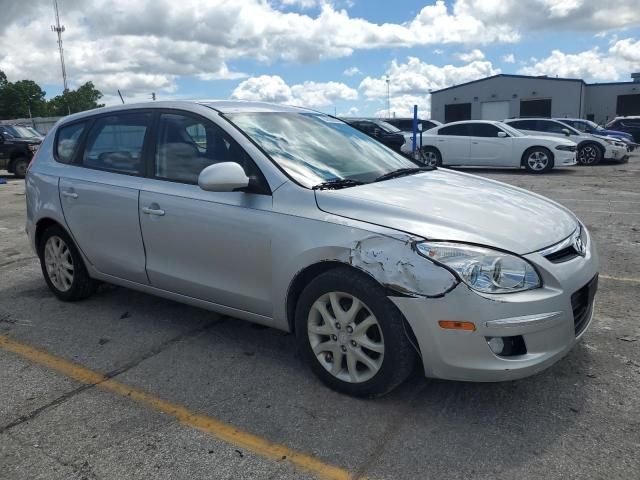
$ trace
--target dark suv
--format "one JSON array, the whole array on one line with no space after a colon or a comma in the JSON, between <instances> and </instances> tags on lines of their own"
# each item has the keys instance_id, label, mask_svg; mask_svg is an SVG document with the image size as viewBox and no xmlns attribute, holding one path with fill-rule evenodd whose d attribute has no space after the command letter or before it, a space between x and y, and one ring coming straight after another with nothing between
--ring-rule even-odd
<instances>
[{"instance_id":1,"label":"dark suv","mask_svg":"<svg viewBox=\"0 0 640 480\"><path fill-rule=\"evenodd\" d=\"M345 122L355 128L372 137L397 152L402 153L402 147L405 143L406 139L398 128L382 120L374 118L340 118Z\"/></svg>"},{"instance_id":2,"label":"dark suv","mask_svg":"<svg viewBox=\"0 0 640 480\"><path fill-rule=\"evenodd\" d=\"M606 125L606 128L619 131L628 133L632 135L636 143L640 143L640 116L634 116L630 117L617 117Z\"/></svg>"},{"instance_id":3,"label":"dark suv","mask_svg":"<svg viewBox=\"0 0 640 480\"><path fill-rule=\"evenodd\" d=\"M402 131L413 132L413 118L390 118L388 119L384 119L384 121L396 127ZM442 124L440 122L433 120L418 119L418 125L422 125L422 131L424 132ZM420 130L419 126L417 130Z\"/></svg>"},{"instance_id":4,"label":"dark suv","mask_svg":"<svg viewBox=\"0 0 640 480\"><path fill-rule=\"evenodd\" d=\"M19 178L24 178L28 166L30 161L42 140L32 137L22 137L19 130L12 126L8 125L0 125L0 169L5 169Z\"/></svg>"}]
</instances>

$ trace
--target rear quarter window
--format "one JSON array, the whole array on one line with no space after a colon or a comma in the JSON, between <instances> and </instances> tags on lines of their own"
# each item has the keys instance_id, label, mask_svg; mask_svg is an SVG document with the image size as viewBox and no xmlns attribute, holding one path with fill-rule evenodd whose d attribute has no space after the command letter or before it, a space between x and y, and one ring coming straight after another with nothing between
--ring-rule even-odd
<instances>
[{"instance_id":1,"label":"rear quarter window","mask_svg":"<svg viewBox=\"0 0 640 480\"><path fill-rule=\"evenodd\" d=\"M86 128L87 122L80 122L69 125L65 125L58 129L55 145L55 159L60 162L68 164L72 163L79 146L80 140Z\"/></svg>"}]
</instances>

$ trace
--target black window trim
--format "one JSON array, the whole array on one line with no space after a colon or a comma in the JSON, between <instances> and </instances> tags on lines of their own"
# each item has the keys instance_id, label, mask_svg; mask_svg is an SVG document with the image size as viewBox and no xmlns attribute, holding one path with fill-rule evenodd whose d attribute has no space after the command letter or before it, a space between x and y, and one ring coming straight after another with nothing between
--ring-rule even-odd
<instances>
[{"instance_id":1,"label":"black window trim","mask_svg":"<svg viewBox=\"0 0 640 480\"><path fill-rule=\"evenodd\" d=\"M157 139L160 122L160 116L163 114L177 114L193 118L204 123L207 122L213 125L226 135L242 149L255 166L260 176L258 180L259 188L255 191L245 192L247 193L272 196L272 191L268 182L262 171L251 155L220 125L216 122L200 114L189 111L176 108L160 108L154 110L154 118L152 122L151 138L152 142L149 148L146 170L146 178L159 181L163 181L186 185L198 186L197 182L193 182L171 179L155 176L155 158L157 147ZM228 122L228 120L222 116L220 117L224 119Z\"/></svg>"}]
</instances>

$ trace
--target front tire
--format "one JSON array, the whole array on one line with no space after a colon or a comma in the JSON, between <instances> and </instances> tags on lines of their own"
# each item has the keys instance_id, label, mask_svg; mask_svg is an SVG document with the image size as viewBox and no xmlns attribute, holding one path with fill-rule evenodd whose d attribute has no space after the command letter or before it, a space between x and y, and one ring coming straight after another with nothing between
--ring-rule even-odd
<instances>
[{"instance_id":1,"label":"front tire","mask_svg":"<svg viewBox=\"0 0 640 480\"><path fill-rule=\"evenodd\" d=\"M43 274L46 282L50 289L62 301L77 301L88 297L95 292L98 282L89 276L81 255L70 237L64 229L57 225L52 225L43 232L39 245L39 255Z\"/></svg>"},{"instance_id":2,"label":"front tire","mask_svg":"<svg viewBox=\"0 0 640 480\"><path fill-rule=\"evenodd\" d=\"M522 162L528 172L538 174L546 173L552 169L554 165L553 155L550 150L544 147L533 147L525 151L522 158Z\"/></svg>"},{"instance_id":3,"label":"front tire","mask_svg":"<svg viewBox=\"0 0 640 480\"><path fill-rule=\"evenodd\" d=\"M385 290L376 282L365 274L345 267L331 270L318 276L303 291L296 307L296 336L299 349L312 370L327 386L339 392L357 396L372 397L384 395L402 383L411 373L416 363L417 355L406 334L403 316L394 304L387 298Z\"/></svg>"},{"instance_id":4,"label":"front tire","mask_svg":"<svg viewBox=\"0 0 640 480\"><path fill-rule=\"evenodd\" d=\"M597 144L593 143L587 143L579 148L577 156L577 160L579 164L584 165L595 165L599 163L602 159L604 154L601 148Z\"/></svg>"}]
</instances>

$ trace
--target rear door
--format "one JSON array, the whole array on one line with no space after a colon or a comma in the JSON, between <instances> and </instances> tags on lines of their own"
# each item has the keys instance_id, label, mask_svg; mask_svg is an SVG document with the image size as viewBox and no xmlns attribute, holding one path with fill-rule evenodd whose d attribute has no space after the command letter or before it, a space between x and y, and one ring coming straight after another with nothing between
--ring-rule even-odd
<instances>
[{"instance_id":1,"label":"rear door","mask_svg":"<svg viewBox=\"0 0 640 480\"><path fill-rule=\"evenodd\" d=\"M435 139L435 145L440 151L442 158L442 163L446 165L465 164L469 161L470 147L470 124L456 124L447 126L440 128Z\"/></svg>"},{"instance_id":2,"label":"rear door","mask_svg":"<svg viewBox=\"0 0 640 480\"><path fill-rule=\"evenodd\" d=\"M510 136L504 137L498 137L499 132L506 133L493 124L485 123L471 123L470 148L469 165L502 166L509 166L518 165L520 160L514 161L512 153L513 140Z\"/></svg>"},{"instance_id":3,"label":"rear door","mask_svg":"<svg viewBox=\"0 0 640 480\"><path fill-rule=\"evenodd\" d=\"M173 110L159 114L153 150L153 165L140 194L140 220L147 257L147 273L152 286L165 290L262 315L272 315L271 290L271 229L272 199L268 184L251 158L228 134L210 120L187 112ZM249 177L255 177L258 187L250 192L211 192L202 190L197 184L199 173L210 164L235 161L241 165Z\"/></svg>"},{"instance_id":4,"label":"rear door","mask_svg":"<svg viewBox=\"0 0 640 480\"><path fill-rule=\"evenodd\" d=\"M71 162L64 170L59 182L60 198L66 223L77 244L94 267L102 273L138 283L148 284L145 268L145 256L138 215L138 201L141 176L144 172L144 162L145 140L151 124L151 113L133 112L98 117L92 124L88 122L64 127L58 133L56 139L56 158L63 163ZM79 136L86 138L85 147L76 154L74 152ZM88 134L84 134L83 129L89 129Z\"/></svg>"}]
</instances>

